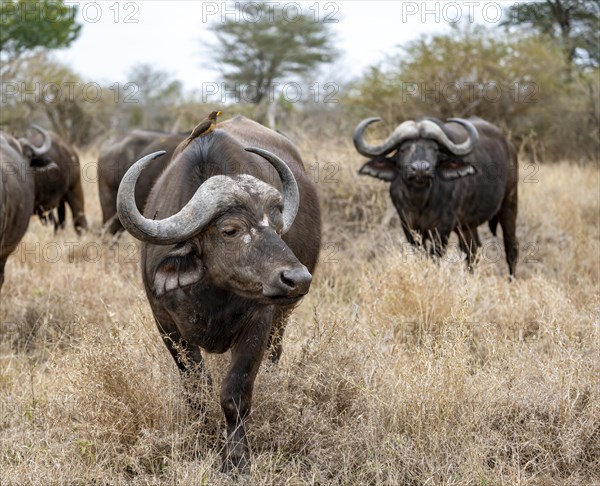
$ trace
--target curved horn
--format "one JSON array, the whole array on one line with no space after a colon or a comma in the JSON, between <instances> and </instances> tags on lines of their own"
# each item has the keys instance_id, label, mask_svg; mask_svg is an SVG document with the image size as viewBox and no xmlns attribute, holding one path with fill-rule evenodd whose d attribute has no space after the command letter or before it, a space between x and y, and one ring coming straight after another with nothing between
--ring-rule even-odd
<instances>
[{"instance_id":1,"label":"curved horn","mask_svg":"<svg viewBox=\"0 0 600 486\"><path fill-rule=\"evenodd\" d=\"M464 142L457 144L451 141L444 129L432 121L428 120L424 120L418 123L422 137L433 139L448 149L452 154L461 156L466 155L473 150L479 139L478 131L472 123L462 118L451 118L446 121L457 123L463 126L467 132L467 138Z\"/></svg>"},{"instance_id":2,"label":"curved horn","mask_svg":"<svg viewBox=\"0 0 600 486\"><path fill-rule=\"evenodd\" d=\"M287 164L273 153L266 150L254 147L248 147L244 149L249 152L255 153L266 159L276 170L282 182L283 204L283 227L282 234L285 234L290 228L293 223L298 211L300 199L297 183L291 170Z\"/></svg>"},{"instance_id":3,"label":"curved horn","mask_svg":"<svg viewBox=\"0 0 600 486\"><path fill-rule=\"evenodd\" d=\"M144 217L139 211L135 202L135 184L141 172L151 161L165 153L165 150L149 154L138 161L127 171L120 184L117 196L117 214L125 229L138 239L152 244L169 245L184 241L199 233L214 217L219 211L235 202L241 189L229 176L220 175L209 178L200 186L187 204L177 213L167 218L155 221ZM283 216L284 224L283 233L288 230L293 222L299 206L299 194L296 182L292 172L284 162L272 153L262 149L252 147L245 150L256 153L269 161L277 171L282 182L284 205Z\"/></svg>"},{"instance_id":4,"label":"curved horn","mask_svg":"<svg viewBox=\"0 0 600 486\"><path fill-rule=\"evenodd\" d=\"M385 141L378 145L369 145L364 140L363 134L368 125L382 119L375 117L365 119L358 124L353 135L353 140L356 150L362 155L369 157L379 156L388 154L405 140L411 138L418 138L419 134L417 126L414 121L406 121L400 124Z\"/></svg>"},{"instance_id":5,"label":"curved horn","mask_svg":"<svg viewBox=\"0 0 600 486\"><path fill-rule=\"evenodd\" d=\"M30 126L41 133L44 139L42 146L38 147L34 146L30 141L25 138L20 138L19 141L20 143L28 148L32 151L34 155L39 156L44 155L51 148L52 144L51 138L48 132L43 129L37 125L33 124Z\"/></svg>"},{"instance_id":6,"label":"curved horn","mask_svg":"<svg viewBox=\"0 0 600 486\"><path fill-rule=\"evenodd\" d=\"M139 211L135 202L135 185L142 170L154 159L165 154L165 150L149 154L138 161L126 172L120 184L117 196L117 214L125 229L136 238L145 242L160 245L167 245L174 244L187 240L201 231L203 227L211 221L218 210L223 207L222 202L232 198L231 178L226 176L215 176L210 178L200 186L187 204L177 213L164 219L158 220L147 219Z\"/></svg>"}]
</instances>

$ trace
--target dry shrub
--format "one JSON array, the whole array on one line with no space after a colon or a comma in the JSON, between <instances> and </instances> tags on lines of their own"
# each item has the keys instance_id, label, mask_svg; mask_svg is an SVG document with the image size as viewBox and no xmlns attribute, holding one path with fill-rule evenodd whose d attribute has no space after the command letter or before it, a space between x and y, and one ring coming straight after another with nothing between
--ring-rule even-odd
<instances>
[{"instance_id":1,"label":"dry shrub","mask_svg":"<svg viewBox=\"0 0 600 486\"><path fill-rule=\"evenodd\" d=\"M535 278L510 283L481 275L471 275L442 264L416 262L400 263L387 262L387 271L378 272L384 282L369 312L370 320L378 327L387 322L383 332L387 334L388 347L397 360L390 364L391 376L402 390L389 395L403 397L395 409L409 411L395 416L394 426L409 431L408 436L422 438L415 459L430 455L434 458L462 462L454 471L460 482L477 476L502 479L509 483L516 482L521 474L561 481L586 478L582 471L598 473L596 438L600 430L600 421L597 416L599 392L594 378L600 371L595 355L599 350L596 317L577 308L559 289ZM419 474L422 478L431 475L437 482L446 480L445 474L435 473L445 463L435 464L435 459ZM366 286L372 290L372 278L366 277ZM411 289L405 293L398 291L403 288ZM429 275L435 270L438 278ZM381 391L377 395L390 396Z\"/></svg>"}]
</instances>

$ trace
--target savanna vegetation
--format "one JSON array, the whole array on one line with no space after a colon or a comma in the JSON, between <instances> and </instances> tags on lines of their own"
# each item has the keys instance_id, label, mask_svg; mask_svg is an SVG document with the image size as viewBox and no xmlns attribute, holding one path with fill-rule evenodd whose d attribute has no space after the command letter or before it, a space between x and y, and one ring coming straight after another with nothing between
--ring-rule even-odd
<instances>
[{"instance_id":1,"label":"savanna vegetation","mask_svg":"<svg viewBox=\"0 0 600 486\"><path fill-rule=\"evenodd\" d=\"M600 480L600 170L598 164L598 64L578 39L583 27L564 33L549 11L536 25L536 16L494 30L460 26L447 34L419 39L351 82L340 83L330 103L276 101L276 125L298 145L307 169L317 184L323 208L323 247L310 292L290 319L280 365L263 364L256 383L249 433L253 460L251 476L236 478L240 484L599 484ZM48 97L9 96L0 114L3 130L22 131L32 120L52 128L74 143L80 154L90 231L79 239L70 225L57 235L34 219L15 254L8 260L0 307L0 484L231 484L233 478L219 473L224 423L217 392L228 362L227 356L207 356L215 388L186 389L157 332L140 279L138 242L126 234L114 246L100 237L101 219L95 169L100 142L136 127L185 130L216 107L204 104L168 73L145 66L135 66L130 76L144 103L123 103L134 91L124 86L92 104L80 90L72 100L48 87ZM407 245L396 217L388 218L389 197L384 183L355 174L362 161L351 143L351 131L362 116L383 116L382 132L423 113L442 117L478 115L500 125L520 150L518 237L521 252L515 281L509 281L501 240L481 227L483 246L474 272L468 272L454 238L445 257L436 262ZM91 83L37 47L6 60L3 84L21 90L22 83ZM266 116L265 106L249 102L225 106L226 115ZM207 409L199 415L188 406L189 393L197 393ZM549 7L598 3L548 0Z\"/></svg>"},{"instance_id":2,"label":"savanna vegetation","mask_svg":"<svg viewBox=\"0 0 600 486\"><path fill-rule=\"evenodd\" d=\"M258 377L249 433L255 462L247 484L592 484L600 480L600 421L598 296L600 236L598 223L600 175L596 167L565 162L522 171L518 235L522 246L517 279L509 283L501 242L484 229L482 259L470 274L452 246L446 259L436 264L408 247L395 220L387 229L380 225L389 201L383 184L358 177L350 161L356 158L351 144L298 137L299 145L318 182L325 213L322 257L310 293L295 312L286 333L284 355L278 368L265 363ZM56 236L35 220L8 267L1 305L0 474L6 484L78 484L229 484L232 479L219 473L223 420L218 401L218 387L227 365L227 356L210 356L208 362L216 387L199 391L208 410L196 417L189 407L179 374L157 333L140 280L137 243L127 234L113 249L98 239L100 213L95 183L85 183L92 232L79 239L71 228ZM83 153L84 163L94 164L95 153Z\"/></svg>"}]
</instances>

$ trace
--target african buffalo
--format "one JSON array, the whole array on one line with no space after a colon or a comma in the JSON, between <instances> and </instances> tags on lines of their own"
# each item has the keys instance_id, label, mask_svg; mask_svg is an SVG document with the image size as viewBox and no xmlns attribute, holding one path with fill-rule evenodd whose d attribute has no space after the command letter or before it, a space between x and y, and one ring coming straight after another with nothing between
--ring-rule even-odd
<instances>
[{"instance_id":1,"label":"african buffalo","mask_svg":"<svg viewBox=\"0 0 600 486\"><path fill-rule=\"evenodd\" d=\"M165 150L166 154L141 175L135 194L139 210L143 210L147 198L154 183L170 160L177 145L187 137L190 133L171 133L147 130L134 130L121 141L102 149L98 161L98 182L104 229L110 234L117 236L124 230L116 214L116 199L119 185L126 171L141 157L158 150Z\"/></svg>"},{"instance_id":2,"label":"african buffalo","mask_svg":"<svg viewBox=\"0 0 600 486\"><path fill-rule=\"evenodd\" d=\"M36 147L25 138L17 139L6 133L0 131L0 291L4 280L4 269L8 257L15 249L26 232L34 206L35 193L34 176L35 172L55 172L59 168L53 163L49 163L44 166L37 166L32 163L51 148L51 137L42 130L43 136L42 146ZM41 131L38 127L34 128Z\"/></svg>"},{"instance_id":3,"label":"african buffalo","mask_svg":"<svg viewBox=\"0 0 600 486\"><path fill-rule=\"evenodd\" d=\"M462 119L453 117L445 123L433 118L425 118L401 123L386 140L376 146L364 142L364 130L380 118L369 118L360 122L354 132L353 140L358 153L373 158L363 165L359 172L389 182L391 199L398 212L406 238L413 245L431 240L433 252L441 256L445 251L451 231L458 233L461 248L467 255L467 261L470 269L481 243L476 228L487 221L495 235L495 226L498 221L502 228L506 254L510 275L514 275L518 256L518 242L516 236L518 166L515 149L497 127L479 118ZM415 240L415 234L420 237L421 242Z\"/></svg>"},{"instance_id":4,"label":"african buffalo","mask_svg":"<svg viewBox=\"0 0 600 486\"><path fill-rule=\"evenodd\" d=\"M55 226L55 230L65 228L66 212L65 203L69 206L72 214L74 228L79 235L87 230L88 225L84 210L84 197L81 180L79 157L72 147L67 144L62 138L53 132L49 132L51 137L52 143L50 150L34 159L33 164L37 166L47 165L54 162L59 170L34 172L35 191L36 195L34 207L34 211L44 222L48 213ZM42 137L40 133L28 138L30 142L38 144ZM58 218L54 219L54 208L57 208Z\"/></svg>"},{"instance_id":5,"label":"african buffalo","mask_svg":"<svg viewBox=\"0 0 600 486\"><path fill-rule=\"evenodd\" d=\"M118 197L118 214L124 226L133 236L142 241L141 264L146 293L159 329L166 345L182 372L202 367L200 348L209 353L223 353L231 348L231 363L221 388L221 405L226 419L227 431L223 469L248 471L250 455L244 424L250 413L253 385L265 350L269 348L270 360L277 362L281 353L281 341L286 319L293 308L309 290L320 249L320 209L315 186L305 172L299 153L289 140L251 120L239 116L219 125L215 131L192 140L167 167L152 189L143 216L138 212L133 194L135 183L140 173L160 152L145 156L133 166L122 181Z\"/></svg>"}]
</instances>

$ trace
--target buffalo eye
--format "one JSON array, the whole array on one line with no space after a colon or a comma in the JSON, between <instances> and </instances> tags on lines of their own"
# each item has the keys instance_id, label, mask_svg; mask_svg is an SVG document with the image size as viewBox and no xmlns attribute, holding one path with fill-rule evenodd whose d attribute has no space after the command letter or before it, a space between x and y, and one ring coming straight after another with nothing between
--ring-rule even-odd
<instances>
[{"instance_id":1,"label":"buffalo eye","mask_svg":"<svg viewBox=\"0 0 600 486\"><path fill-rule=\"evenodd\" d=\"M234 237L238 234L239 230L239 228L231 226L229 226L222 229L222 234L227 237Z\"/></svg>"}]
</instances>

